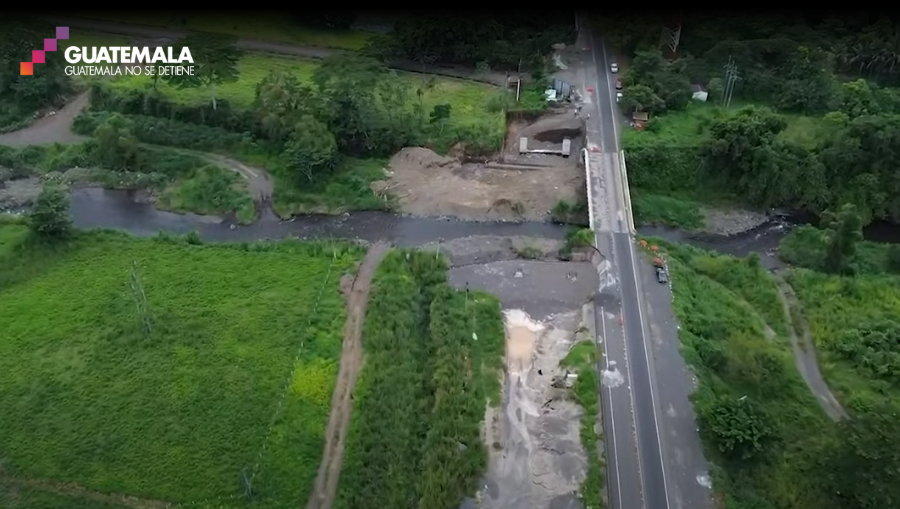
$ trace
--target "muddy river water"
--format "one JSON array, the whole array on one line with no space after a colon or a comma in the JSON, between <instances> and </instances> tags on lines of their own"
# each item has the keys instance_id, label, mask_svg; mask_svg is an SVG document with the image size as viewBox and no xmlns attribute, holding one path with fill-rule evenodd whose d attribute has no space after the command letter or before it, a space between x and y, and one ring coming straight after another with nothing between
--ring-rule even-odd
<instances>
[{"instance_id":1,"label":"muddy river water","mask_svg":"<svg viewBox=\"0 0 900 509\"><path fill-rule=\"evenodd\" d=\"M93 188L80 188L72 191L71 213L76 225L82 228L100 227L122 229L137 235L152 235L161 230L176 233L185 233L196 230L203 239L211 241L246 241L284 238L290 236L304 238L327 237L369 240L388 240L398 245L410 246L477 235L512 236L530 236L562 240L567 230L565 226L536 222L466 222L450 219L407 217L387 212L356 212L339 216L302 216L286 221L280 220L270 212L265 213L255 224L232 227L232 222L215 217L173 213L157 210L152 204L136 199L134 192ZM694 234L663 227L646 227L638 229L641 234L658 236L727 254L742 256L755 252L769 258L780 241L794 223L788 220L774 220L750 231L730 236ZM900 242L900 231L886 231L883 225L877 225L866 235L874 240Z\"/></svg>"}]
</instances>

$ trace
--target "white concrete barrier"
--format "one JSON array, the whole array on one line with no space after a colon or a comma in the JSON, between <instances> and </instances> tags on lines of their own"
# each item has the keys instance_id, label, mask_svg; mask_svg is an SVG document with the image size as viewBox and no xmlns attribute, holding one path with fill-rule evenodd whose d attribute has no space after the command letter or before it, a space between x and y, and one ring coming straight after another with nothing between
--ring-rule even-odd
<instances>
[{"instance_id":1,"label":"white concrete barrier","mask_svg":"<svg viewBox=\"0 0 900 509\"><path fill-rule=\"evenodd\" d=\"M622 177L624 197L627 210L627 218L629 229L632 235L636 235L636 231L634 223L632 205L630 193L630 189L625 160L625 153L623 149L619 154Z\"/></svg>"},{"instance_id":2,"label":"white concrete barrier","mask_svg":"<svg viewBox=\"0 0 900 509\"><path fill-rule=\"evenodd\" d=\"M591 230L596 232L595 227L594 209L593 204L592 189L589 158L589 152L587 148L583 148L583 154L585 170L587 197L588 204L589 224Z\"/></svg>"}]
</instances>

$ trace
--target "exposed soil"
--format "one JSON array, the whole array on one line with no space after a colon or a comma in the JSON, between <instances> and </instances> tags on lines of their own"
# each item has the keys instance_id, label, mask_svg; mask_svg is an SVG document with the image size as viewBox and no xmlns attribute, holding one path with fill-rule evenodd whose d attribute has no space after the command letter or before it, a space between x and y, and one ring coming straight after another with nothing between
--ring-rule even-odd
<instances>
[{"instance_id":1,"label":"exposed soil","mask_svg":"<svg viewBox=\"0 0 900 509\"><path fill-rule=\"evenodd\" d=\"M348 309L338 376L333 394L332 405L325 437L325 448L313 489L305 509L330 509L336 495L352 408L353 392L359 372L362 359L361 336L370 286L375 269L391 247L385 242L371 245L354 279L348 299Z\"/></svg>"},{"instance_id":2,"label":"exposed soil","mask_svg":"<svg viewBox=\"0 0 900 509\"><path fill-rule=\"evenodd\" d=\"M544 166L552 168L556 171L577 168L580 163L580 152L584 145L584 120L574 114L574 110L560 109L530 122L525 120L513 120L508 122L504 149L499 160L503 163L509 163L536 166ZM571 141L571 154L569 158L555 155L519 153L519 141L522 136L528 138L527 149L561 150L563 139L568 137ZM583 174L582 169L577 172Z\"/></svg>"},{"instance_id":3,"label":"exposed soil","mask_svg":"<svg viewBox=\"0 0 900 509\"><path fill-rule=\"evenodd\" d=\"M521 309L504 310L507 337L506 348L507 369L502 408L488 408L482 432L484 442L491 445L489 468L476 500L476 506L485 509L511 509L521 507L544 509L578 507L577 492L585 477L587 461L580 439L580 420L583 410L571 400L568 389L558 389L551 386L552 378L564 374L559 364L571 347L580 318L581 312L569 312L551 317L543 323L535 321Z\"/></svg>"},{"instance_id":4,"label":"exposed soil","mask_svg":"<svg viewBox=\"0 0 900 509\"><path fill-rule=\"evenodd\" d=\"M802 314L800 304L793 289L781 274L775 274L775 278L780 294L785 314L789 324L793 324L792 315L792 307L797 313L802 331L802 344L795 331L793 326L789 327L790 333L790 340L797 368L805 382L818 401L820 405L833 421L837 421L848 417L846 412L831 392L819 369L815 347L807 324Z\"/></svg>"},{"instance_id":5,"label":"exposed soil","mask_svg":"<svg viewBox=\"0 0 900 509\"><path fill-rule=\"evenodd\" d=\"M398 199L402 212L421 217L456 217L462 220L544 220L559 200L576 201L583 186L584 174L574 166L568 168L500 169L484 164L470 163L462 164L458 159L441 156L426 148L410 147L402 150L391 159L390 166L391 173L388 180L372 183L375 192L389 192Z\"/></svg>"},{"instance_id":6,"label":"exposed soil","mask_svg":"<svg viewBox=\"0 0 900 509\"><path fill-rule=\"evenodd\" d=\"M29 126L23 129L0 135L0 145L21 146L37 144L64 143L79 143L85 141L85 137L75 134L71 129L72 122L77 114L88 105L90 92L86 91L79 95L60 110L54 115L49 115L39 119Z\"/></svg>"}]
</instances>

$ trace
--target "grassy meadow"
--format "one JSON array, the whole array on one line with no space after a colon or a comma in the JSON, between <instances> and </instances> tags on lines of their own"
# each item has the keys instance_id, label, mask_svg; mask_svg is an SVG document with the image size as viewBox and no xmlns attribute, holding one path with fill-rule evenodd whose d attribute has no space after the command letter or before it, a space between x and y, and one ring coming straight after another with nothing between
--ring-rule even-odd
<instances>
[{"instance_id":1,"label":"grassy meadow","mask_svg":"<svg viewBox=\"0 0 900 509\"><path fill-rule=\"evenodd\" d=\"M140 10L126 11L104 10L102 11L89 11L53 12L58 16L69 16L107 22L140 25L185 31L183 30L226 34L245 39L252 39L279 43L349 50L358 50L364 47L372 34L362 32L325 30L301 26L291 21L292 12L270 11L254 11L252 15L239 11L230 11L208 12L204 11Z\"/></svg>"},{"instance_id":2,"label":"grassy meadow","mask_svg":"<svg viewBox=\"0 0 900 509\"><path fill-rule=\"evenodd\" d=\"M648 144L685 145L694 145L705 140L714 121L726 118L746 105L736 104L727 110L715 104L691 101L687 109L682 111L672 112L656 117L652 121L655 127L641 131L628 128L623 130L623 144L626 148ZM791 114L781 114L787 122L787 128L779 135L809 148L814 146L823 127L823 119Z\"/></svg>"},{"instance_id":3,"label":"grassy meadow","mask_svg":"<svg viewBox=\"0 0 900 509\"><path fill-rule=\"evenodd\" d=\"M301 242L208 246L165 236L142 240L114 232L81 232L65 246L51 247L30 242L24 225L0 225L0 338L0 446L4 477L24 482L46 480L70 483L92 491L129 495L175 503L214 501L221 507L244 507L241 471L254 476L253 485L259 507L283 507L307 498L319 463L341 345L345 311L338 280L362 257L361 248L336 245L336 258L329 246ZM134 261L149 314L139 313L137 293L129 288ZM151 332L145 335L141 317L150 316Z\"/></svg>"},{"instance_id":4,"label":"grassy meadow","mask_svg":"<svg viewBox=\"0 0 900 509\"><path fill-rule=\"evenodd\" d=\"M411 89L422 87L427 88L422 102L428 111L438 104L450 103L452 107L449 125L462 125L487 122L497 125L500 130L504 128L502 111L489 107L498 100L499 88L490 85L446 77L431 77L414 73L400 72L400 76L410 84ZM255 100L256 85L272 71L277 70L292 74L308 85L319 62L292 57L253 53L245 55L238 64L240 76L237 82L221 84L216 87L217 98L226 100L238 108L250 108ZM205 88L178 89L161 80L158 83L159 90L173 101L187 105L207 103L211 101L211 93ZM151 78L144 76L127 76L123 75L112 82L113 89L142 89L151 86Z\"/></svg>"}]
</instances>

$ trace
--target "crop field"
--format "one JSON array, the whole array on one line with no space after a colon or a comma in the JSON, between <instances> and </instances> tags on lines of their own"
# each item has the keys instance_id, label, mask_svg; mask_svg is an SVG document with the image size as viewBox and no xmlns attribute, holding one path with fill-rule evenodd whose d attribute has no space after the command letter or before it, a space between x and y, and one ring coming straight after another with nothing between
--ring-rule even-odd
<instances>
[{"instance_id":1,"label":"crop field","mask_svg":"<svg viewBox=\"0 0 900 509\"><path fill-rule=\"evenodd\" d=\"M692 102L686 110L668 113L654 119L655 130L638 131L628 128L623 131L623 142L626 147L657 143L676 145L693 145L705 140L711 126L716 120L723 119L738 111L742 105L735 105L727 110L713 104ZM813 146L824 121L818 118L789 114L782 114L787 123L787 128L779 135L809 148Z\"/></svg>"},{"instance_id":2,"label":"crop field","mask_svg":"<svg viewBox=\"0 0 900 509\"><path fill-rule=\"evenodd\" d=\"M314 46L350 50L358 50L364 47L371 34L352 31L321 30L302 26L291 22L292 12L268 11L254 11L252 15L239 11L202 12L198 11L126 11L105 10L101 11L54 12L55 15L76 17L108 22L141 25L178 30L185 30L228 34L243 38L298 45Z\"/></svg>"},{"instance_id":3,"label":"crop field","mask_svg":"<svg viewBox=\"0 0 900 509\"><path fill-rule=\"evenodd\" d=\"M384 260L375 275L364 330L364 364L355 395L355 403L336 508L425 506L436 509L456 509L464 497L473 494L487 461L487 451L479 436L488 400L497 401L504 349L504 328L497 299L484 293L453 290L446 283L446 260L431 253L393 250Z\"/></svg>"},{"instance_id":4,"label":"crop field","mask_svg":"<svg viewBox=\"0 0 900 509\"><path fill-rule=\"evenodd\" d=\"M437 77L433 78L413 73L399 73L408 82L412 90L427 83L433 83L433 87L426 91L423 101L429 111L434 105L448 103L452 106L450 124L470 124L486 121L494 123L503 128L503 113L489 111L489 104L497 99L499 88L488 85L459 79ZM310 60L264 54L247 54L239 62L240 77L237 82L218 85L216 89L218 99L225 99L237 107L250 107L255 100L256 86L269 72L277 70L293 74L303 82L309 83L318 63ZM210 92L203 88L177 89L160 80L158 84L160 91L174 101L184 104L198 104L211 102ZM113 89L145 88L151 85L148 76L126 76L122 75L111 82ZM415 98L414 91L410 97Z\"/></svg>"},{"instance_id":5,"label":"crop field","mask_svg":"<svg viewBox=\"0 0 900 509\"><path fill-rule=\"evenodd\" d=\"M117 232L82 232L66 246L50 247L29 242L25 226L0 225L0 409L0 457L4 458L3 477L23 483L49 481L72 484L87 490L186 504L208 502L219 507L244 507L242 472L251 479L257 506L283 508L307 497L320 460L346 315L338 280L363 256L361 247L294 242L206 246L186 238L136 239ZM76 502L58 507L81 507Z\"/></svg>"}]
</instances>

